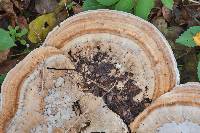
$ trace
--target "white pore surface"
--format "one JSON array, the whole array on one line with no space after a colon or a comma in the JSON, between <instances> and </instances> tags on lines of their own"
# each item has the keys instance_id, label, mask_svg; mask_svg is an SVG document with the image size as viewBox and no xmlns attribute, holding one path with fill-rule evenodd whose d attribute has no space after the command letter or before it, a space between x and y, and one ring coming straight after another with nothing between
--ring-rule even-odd
<instances>
[{"instance_id":1,"label":"white pore surface","mask_svg":"<svg viewBox=\"0 0 200 133\"><path fill-rule=\"evenodd\" d=\"M156 109L149 114L142 122L137 130L137 133L156 133L154 132L163 133L186 133L186 132L176 132L179 131L186 131L190 129L190 132L187 132L187 133L196 133L200 132L200 125L199 127L200 121L200 117L199 119L200 113L200 107L190 106L176 105L172 105L174 106L166 106L159 108ZM192 131L198 131L196 132L191 132ZM160 128L160 132L158 132L159 130Z\"/></svg>"},{"instance_id":2,"label":"white pore surface","mask_svg":"<svg viewBox=\"0 0 200 133\"><path fill-rule=\"evenodd\" d=\"M128 131L127 125L123 121L119 116L109 109L106 106L102 98L98 98L91 94L86 94L82 92L76 83L76 80L78 80L78 76L76 76L76 73L70 74L70 72L49 70L45 67L54 67L63 68L66 63L67 58L63 55L57 55L51 57L46 60L35 69L24 81L21 88L20 93L19 103L17 111L15 115L8 125L6 129L7 133L51 133L55 132L68 133L79 133L77 132L86 133L95 132L118 133L127 133ZM80 109L73 105L79 100ZM86 127L86 122L90 122L89 126ZM70 66L68 61L68 67ZM79 110L82 110L81 114Z\"/></svg>"},{"instance_id":3,"label":"white pore surface","mask_svg":"<svg viewBox=\"0 0 200 133\"><path fill-rule=\"evenodd\" d=\"M168 123L164 124L163 126L157 129L157 133L196 133L200 132L200 125L187 121L186 121L182 123L174 123L176 122Z\"/></svg>"}]
</instances>

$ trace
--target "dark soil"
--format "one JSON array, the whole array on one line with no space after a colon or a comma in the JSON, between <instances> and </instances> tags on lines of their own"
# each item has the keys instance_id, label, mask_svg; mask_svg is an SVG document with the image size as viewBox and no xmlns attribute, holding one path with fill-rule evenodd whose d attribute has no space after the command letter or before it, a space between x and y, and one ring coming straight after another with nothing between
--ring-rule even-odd
<instances>
[{"instance_id":1,"label":"dark soil","mask_svg":"<svg viewBox=\"0 0 200 133\"><path fill-rule=\"evenodd\" d=\"M144 110L149 103L151 103L151 100L147 98L144 98L141 102L135 101L134 102L133 97L140 93L142 90L136 85L134 84L136 83L133 79L133 73L129 72L120 73L120 71L116 66L117 63L113 63L112 58L114 57L110 57L108 53L104 52L102 52L100 46L95 47L99 51L95 53L94 54L92 58L85 57L81 54L82 50L76 53L72 53L70 50L69 53L71 60L75 65L75 71L77 72L83 77L82 82L84 90L84 92L86 92L94 94L95 96L102 97L104 101L108 107L110 109L120 116L124 121L126 124L130 124L138 114ZM120 83L124 83L120 89L117 85Z\"/></svg>"}]
</instances>

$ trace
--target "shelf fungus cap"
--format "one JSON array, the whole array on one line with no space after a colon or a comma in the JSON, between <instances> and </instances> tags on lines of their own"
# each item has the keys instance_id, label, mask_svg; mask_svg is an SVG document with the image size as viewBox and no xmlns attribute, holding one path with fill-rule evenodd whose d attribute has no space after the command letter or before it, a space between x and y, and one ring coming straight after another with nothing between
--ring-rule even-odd
<instances>
[{"instance_id":1,"label":"shelf fungus cap","mask_svg":"<svg viewBox=\"0 0 200 133\"><path fill-rule=\"evenodd\" d=\"M131 14L126 13L118 11L105 10L88 11L78 14L71 17L63 22L52 31L47 37L44 43L44 46L52 46L60 49L61 48L66 51L73 47L77 47L87 45L106 45L107 47L111 47L113 53L118 54L119 58L123 58L124 62L131 62L130 61L135 63L124 63L128 67L133 69L135 75L135 79L141 85L143 89L147 88L150 99L154 99L164 93L170 90L179 83L179 74L174 56L169 44L160 32L150 23L142 19Z\"/></svg>"},{"instance_id":2,"label":"shelf fungus cap","mask_svg":"<svg viewBox=\"0 0 200 133\"><path fill-rule=\"evenodd\" d=\"M200 128L200 118L199 120L200 114L200 84L198 83L186 83L188 84L183 84L176 87L170 92L167 93L158 98L155 102L143 111L135 120L135 121L130 124L130 127L133 133L147 133L145 132L152 133L167 133L171 132L175 133L186 132L195 133L199 132Z\"/></svg>"},{"instance_id":3,"label":"shelf fungus cap","mask_svg":"<svg viewBox=\"0 0 200 133\"><path fill-rule=\"evenodd\" d=\"M64 55L62 51L52 47L40 47L32 52L14 68L9 72L2 86L2 95L0 113L0 132L13 133L32 132L30 133L47 132L68 132L72 133L77 132L98 132L102 131L107 132L113 132L128 133L128 127L118 115L108 108L101 97L97 97L90 93L84 93L79 85L77 81L81 80L79 75L74 71L74 66L68 58ZM60 68L66 70L57 70Z\"/></svg>"}]
</instances>

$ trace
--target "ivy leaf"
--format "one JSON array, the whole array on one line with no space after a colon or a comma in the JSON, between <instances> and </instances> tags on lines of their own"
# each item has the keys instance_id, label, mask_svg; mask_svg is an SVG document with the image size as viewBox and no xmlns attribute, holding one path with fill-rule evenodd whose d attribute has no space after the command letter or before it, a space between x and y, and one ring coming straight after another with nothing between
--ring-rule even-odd
<instances>
[{"instance_id":1,"label":"ivy leaf","mask_svg":"<svg viewBox=\"0 0 200 133\"><path fill-rule=\"evenodd\" d=\"M146 20L147 20L150 13L155 4L155 0L138 0L136 6L135 11L135 15L140 17Z\"/></svg>"},{"instance_id":2,"label":"ivy leaf","mask_svg":"<svg viewBox=\"0 0 200 133\"><path fill-rule=\"evenodd\" d=\"M96 1L103 5L108 6L109 6L113 5L119 1L120 0L98 0Z\"/></svg>"},{"instance_id":3,"label":"ivy leaf","mask_svg":"<svg viewBox=\"0 0 200 133\"><path fill-rule=\"evenodd\" d=\"M106 9L107 7L106 6L101 4L95 0L85 0L83 4L83 9L84 11L91 10L102 9Z\"/></svg>"},{"instance_id":4,"label":"ivy leaf","mask_svg":"<svg viewBox=\"0 0 200 133\"><path fill-rule=\"evenodd\" d=\"M173 0L161 0L164 6L167 7L167 8L172 10L174 2Z\"/></svg>"},{"instance_id":5,"label":"ivy leaf","mask_svg":"<svg viewBox=\"0 0 200 133\"><path fill-rule=\"evenodd\" d=\"M133 9L134 5L134 1L132 0L120 0L115 6L115 10L124 11L125 12L129 12Z\"/></svg>"},{"instance_id":6,"label":"ivy leaf","mask_svg":"<svg viewBox=\"0 0 200 133\"><path fill-rule=\"evenodd\" d=\"M5 30L0 28L0 51L3 51L8 49L14 46L15 46L15 44L13 40L10 36L9 32Z\"/></svg>"},{"instance_id":7,"label":"ivy leaf","mask_svg":"<svg viewBox=\"0 0 200 133\"><path fill-rule=\"evenodd\" d=\"M176 43L184 45L190 47L195 47L197 45L194 41L193 37L199 32L200 32L200 26L194 26L192 27L191 27L186 31L182 34L180 35L178 39L176 39Z\"/></svg>"}]
</instances>

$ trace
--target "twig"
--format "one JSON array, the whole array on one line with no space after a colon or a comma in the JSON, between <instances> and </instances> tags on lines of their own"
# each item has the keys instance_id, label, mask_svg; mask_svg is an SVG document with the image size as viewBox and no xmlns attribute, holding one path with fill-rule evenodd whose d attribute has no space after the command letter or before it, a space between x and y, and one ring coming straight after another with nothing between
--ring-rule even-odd
<instances>
[{"instance_id":1,"label":"twig","mask_svg":"<svg viewBox=\"0 0 200 133\"><path fill-rule=\"evenodd\" d=\"M193 50L189 50L187 51L183 54L179 56L176 58L177 60L185 56L191 52Z\"/></svg>"},{"instance_id":2,"label":"twig","mask_svg":"<svg viewBox=\"0 0 200 133\"><path fill-rule=\"evenodd\" d=\"M19 56L30 53L30 51L27 51L22 53L11 55L10 56L10 57L14 57Z\"/></svg>"},{"instance_id":3,"label":"twig","mask_svg":"<svg viewBox=\"0 0 200 133\"><path fill-rule=\"evenodd\" d=\"M61 68L57 68L47 67L47 69L52 70L58 70L65 71L70 70L74 70L76 69L71 69Z\"/></svg>"}]
</instances>

